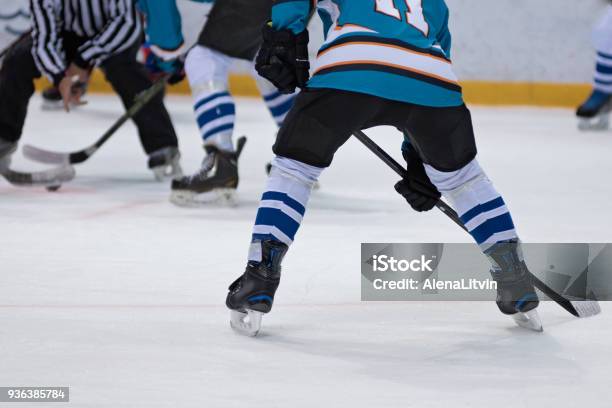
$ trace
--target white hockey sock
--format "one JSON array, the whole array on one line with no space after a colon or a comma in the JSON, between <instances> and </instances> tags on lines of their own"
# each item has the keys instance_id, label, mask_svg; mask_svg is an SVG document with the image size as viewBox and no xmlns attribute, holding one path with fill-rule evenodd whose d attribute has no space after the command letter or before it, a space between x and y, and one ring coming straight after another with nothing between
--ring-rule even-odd
<instances>
[{"instance_id":1,"label":"white hockey sock","mask_svg":"<svg viewBox=\"0 0 612 408\"><path fill-rule=\"evenodd\" d=\"M460 216L461 220L480 247L484 251L495 243L518 238L510 213L506 206L504 201L475 159L460 170L452 172L441 172L426 164L426 171L430 179Z\"/></svg>"},{"instance_id":2,"label":"white hockey sock","mask_svg":"<svg viewBox=\"0 0 612 408\"><path fill-rule=\"evenodd\" d=\"M293 242L296 233L302 221L313 184L316 182L323 169L305 164L298 161L276 156L272 162L272 167L265 190L262 196L256 218L252 236L252 242L249 252L249 261L261 262L261 247L258 242L265 240L273 240L282 242L289 246Z\"/></svg>"},{"instance_id":3,"label":"white hockey sock","mask_svg":"<svg viewBox=\"0 0 612 408\"><path fill-rule=\"evenodd\" d=\"M232 140L235 118L235 103L228 91L227 79L231 58L211 49L198 45L191 49L185 62L185 68L194 99L194 111L201 136L205 145L213 145L224 151L234 151Z\"/></svg>"},{"instance_id":4,"label":"white hockey sock","mask_svg":"<svg viewBox=\"0 0 612 408\"><path fill-rule=\"evenodd\" d=\"M221 92L202 92L195 98L194 109L201 136L205 145L216 145L220 150L230 151L234 150L232 139L235 119L235 107L233 99L226 90Z\"/></svg>"},{"instance_id":5,"label":"white hockey sock","mask_svg":"<svg viewBox=\"0 0 612 408\"><path fill-rule=\"evenodd\" d=\"M294 100L298 92L291 94L281 94L274 85L262 77L256 76L257 84L260 90L262 97L275 121L280 128L287 114L293 106Z\"/></svg>"}]
</instances>

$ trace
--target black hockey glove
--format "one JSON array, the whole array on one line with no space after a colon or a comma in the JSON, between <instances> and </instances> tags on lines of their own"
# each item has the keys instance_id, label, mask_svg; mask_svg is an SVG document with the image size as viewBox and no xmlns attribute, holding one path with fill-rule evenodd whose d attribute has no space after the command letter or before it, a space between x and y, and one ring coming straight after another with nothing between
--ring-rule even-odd
<instances>
[{"instance_id":1,"label":"black hockey glove","mask_svg":"<svg viewBox=\"0 0 612 408\"><path fill-rule=\"evenodd\" d=\"M422 161L414 147L411 146L402 152L407 163L408 177L395 184L395 190L404 197L411 207L416 211L421 212L428 211L434 208L442 195L432 183L427 175Z\"/></svg>"},{"instance_id":2,"label":"black hockey glove","mask_svg":"<svg viewBox=\"0 0 612 408\"><path fill-rule=\"evenodd\" d=\"M304 88L309 78L309 70L310 66L308 58L308 47L309 37L307 29L297 35L289 30L274 30L268 22L263 29L263 43L256 59L255 68L259 75L267 79L275 85L281 93L289 94L295 92L296 87Z\"/></svg>"}]
</instances>

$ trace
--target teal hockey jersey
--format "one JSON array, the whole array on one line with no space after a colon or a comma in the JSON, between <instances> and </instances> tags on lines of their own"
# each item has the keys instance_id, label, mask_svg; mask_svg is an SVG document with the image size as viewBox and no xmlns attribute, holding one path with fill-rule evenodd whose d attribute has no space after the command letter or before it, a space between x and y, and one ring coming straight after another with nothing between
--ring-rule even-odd
<instances>
[{"instance_id":1,"label":"teal hockey jersey","mask_svg":"<svg viewBox=\"0 0 612 408\"><path fill-rule=\"evenodd\" d=\"M435 107L460 106L463 102L461 87L453 71L451 60L451 36L448 26L449 13L445 0L276 0L272 12L272 23L274 28L291 30L296 34L306 29L308 18L316 6L325 28L325 40L312 64L312 76L308 83L308 88L332 88L369 94L388 99Z\"/></svg>"},{"instance_id":2,"label":"teal hockey jersey","mask_svg":"<svg viewBox=\"0 0 612 408\"><path fill-rule=\"evenodd\" d=\"M184 52L184 41L182 30L181 17L175 0L138 0L137 5L139 9L145 16L147 24L145 30L147 42L149 43L153 52L163 59L167 60L175 58ZM199 3L211 3L215 0L190 0Z\"/></svg>"}]
</instances>

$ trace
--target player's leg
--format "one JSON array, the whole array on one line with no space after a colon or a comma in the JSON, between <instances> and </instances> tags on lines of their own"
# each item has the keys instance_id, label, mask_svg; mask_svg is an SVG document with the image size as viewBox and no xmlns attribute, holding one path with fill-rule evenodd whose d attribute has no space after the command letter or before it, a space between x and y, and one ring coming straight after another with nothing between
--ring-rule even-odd
<instances>
[{"instance_id":1,"label":"player's leg","mask_svg":"<svg viewBox=\"0 0 612 408\"><path fill-rule=\"evenodd\" d=\"M179 205L192 205L198 202L198 195L215 190L220 194L229 196L237 187L239 178L238 171L238 155L234 146L233 137L235 118L235 102L228 89L228 74L231 58L216 51L197 44L188 54L185 64L185 70L192 91L195 116L206 154L199 170L193 174L173 181L171 201Z\"/></svg>"},{"instance_id":2,"label":"player's leg","mask_svg":"<svg viewBox=\"0 0 612 408\"><path fill-rule=\"evenodd\" d=\"M281 126L287 114L293 105L294 100L298 92L291 94L281 94L278 90L271 82L255 74L256 82L265 103L273 118L279 127Z\"/></svg>"},{"instance_id":3,"label":"player's leg","mask_svg":"<svg viewBox=\"0 0 612 408\"><path fill-rule=\"evenodd\" d=\"M612 6L608 6L607 11L593 30L593 40L597 53L593 90L585 102L579 106L576 113L580 120L579 124L579 128L583 130L603 130L608 128L610 111L612 108Z\"/></svg>"},{"instance_id":4,"label":"player's leg","mask_svg":"<svg viewBox=\"0 0 612 408\"><path fill-rule=\"evenodd\" d=\"M381 99L364 95L335 90L311 90L300 93L279 132L273 150L276 156L272 162L272 169L259 205L250 245L246 270L229 288L226 304L233 312L232 326L252 336L257 333L261 313L267 313L271 309L280 278L280 263L295 237L304 216L312 188L324 168L329 166L337 149L348 139L354 130L363 128L378 109L375 102ZM248 312L256 320L255 324L244 323Z\"/></svg>"},{"instance_id":5,"label":"player's leg","mask_svg":"<svg viewBox=\"0 0 612 408\"><path fill-rule=\"evenodd\" d=\"M411 141L425 163L425 170L430 180L455 209L469 232L492 264L491 274L498 284L498 307L505 314L527 313L538 307L538 299L522 256L518 236L510 213L501 195L496 189L476 160L476 148L470 112L464 105L458 107L446 108L413 107L406 125Z\"/></svg>"},{"instance_id":6,"label":"player's leg","mask_svg":"<svg viewBox=\"0 0 612 408\"><path fill-rule=\"evenodd\" d=\"M180 156L177 137L170 117L164 105L164 96L162 92L155 97L132 118L137 128L142 146L149 157L148 166L154 173L156 179L160 180L166 177L178 177L182 175L180 164ZM139 47L139 43L123 52L112 56L103 63L101 67L107 79L120 97L126 109L130 107L139 93L149 88L152 84L143 65L136 61L136 57Z\"/></svg>"},{"instance_id":7,"label":"player's leg","mask_svg":"<svg viewBox=\"0 0 612 408\"><path fill-rule=\"evenodd\" d=\"M28 34L13 44L4 57L0 70L0 173L9 168L11 155L16 149L18 141L21 136L27 113L28 103L34 92L34 79L41 76L36 66L31 53L32 39Z\"/></svg>"},{"instance_id":8,"label":"player's leg","mask_svg":"<svg viewBox=\"0 0 612 408\"><path fill-rule=\"evenodd\" d=\"M171 201L179 205L194 205L200 201L199 196L212 191L220 194L223 199L231 199L233 191L237 188L239 179L238 170L239 152L236 152L232 139L235 117L235 106L232 98L228 91L228 69L232 58L253 61L261 42L261 28L270 15L271 0L258 1L246 0L216 0L198 40L198 45L189 52L186 63L186 73L194 95L196 116L207 155L203 162L200 170L190 177L185 177L172 183Z\"/></svg>"}]
</instances>

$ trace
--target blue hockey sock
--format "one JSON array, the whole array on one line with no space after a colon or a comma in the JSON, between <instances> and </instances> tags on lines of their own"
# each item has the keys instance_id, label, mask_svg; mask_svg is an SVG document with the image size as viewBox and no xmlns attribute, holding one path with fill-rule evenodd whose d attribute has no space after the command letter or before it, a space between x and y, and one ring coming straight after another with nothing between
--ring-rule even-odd
<instances>
[{"instance_id":1,"label":"blue hockey sock","mask_svg":"<svg viewBox=\"0 0 612 408\"><path fill-rule=\"evenodd\" d=\"M227 151L233 151L232 135L234 127L235 117L235 106L232 96L226 91L215 91L213 92L201 92L195 97L194 108L196 118L201 135L205 145L216 145L219 149Z\"/></svg>"},{"instance_id":2,"label":"blue hockey sock","mask_svg":"<svg viewBox=\"0 0 612 408\"><path fill-rule=\"evenodd\" d=\"M252 242L249 252L249 261L261 262L261 241L268 240L278 241L290 246L301 223L311 191L313 185L317 180L323 169L305 164L298 161L276 156L272 162L272 167L265 190L262 196L256 218L252 236Z\"/></svg>"},{"instance_id":3,"label":"blue hockey sock","mask_svg":"<svg viewBox=\"0 0 612 408\"><path fill-rule=\"evenodd\" d=\"M283 94L276 90L266 94L261 94L271 114L276 122L278 126L281 126L287 114L293 105L296 93L292 94Z\"/></svg>"},{"instance_id":4,"label":"blue hockey sock","mask_svg":"<svg viewBox=\"0 0 612 408\"><path fill-rule=\"evenodd\" d=\"M596 70L594 78L594 86L595 90L607 94L612 94L612 55L605 54L601 52L598 52L596 62Z\"/></svg>"},{"instance_id":5,"label":"blue hockey sock","mask_svg":"<svg viewBox=\"0 0 612 408\"><path fill-rule=\"evenodd\" d=\"M294 100L297 95L297 92L290 94L281 94L276 87L267 80L261 77L255 73L256 82L262 96L270 112L278 126L281 126L287 114L293 105Z\"/></svg>"},{"instance_id":6,"label":"blue hockey sock","mask_svg":"<svg viewBox=\"0 0 612 408\"><path fill-rule=\"evenodd\" d=\"M430 166L426 166L427 173L432 182L460 215L461 220L481 249L485 251L495 243L518 239L511 215L502 197L496 190L479 165L478 161L474 160L461 169L453 172L443 172L436 170Z\"/></svg>"}]
</instances>

